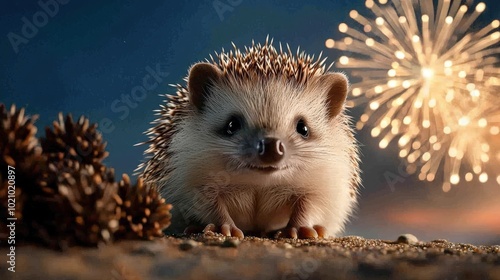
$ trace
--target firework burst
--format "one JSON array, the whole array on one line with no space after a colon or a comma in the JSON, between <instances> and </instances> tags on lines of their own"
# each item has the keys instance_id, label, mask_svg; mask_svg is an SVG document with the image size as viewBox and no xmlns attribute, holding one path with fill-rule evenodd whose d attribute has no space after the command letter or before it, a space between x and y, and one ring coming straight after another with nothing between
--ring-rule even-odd
<instances>
[{"instance_id":1,"label":"firework burst","mask_svg":"<svg viewBox=\"0 0 500 280\"><path fill-rule=\"evenodd\" d=\"M443 191L449 191L452 185L456 185L462 180L469 182L476 179L481 183L486 183L489 179L496 180L500 185L500 143L499 139L500 121L500 102L482 102L472 107L461 107L457 105L449 118L450 122L443 128L444 134L440 140L434 136L427 141L424 154L418 149L407 150L401 149L400 156L407 154L408 168L412 171L420 170L419 179L433 181L440 166L443 165L444 175Z\"/></svg>"},{"instance_id":2,"label":"firework burst","mask_svg":"<svg viewBox=\"0 0 500 280\"><path fill-rule=\"evenodd\" d=\"M400 149L399 156L406 159L408 172L419 172L419 179L433 181L440 167L444 170L443 190L448 191L452 184L458 184L462 176L467 182L476 178L483 183L488 181L487 167L497 158L499 146L491 147L491 143L499 142L500 78L500 21L496 20L474 32L470 32L472 24L486 8L485 3L479 3L473 7L458 0L411 0L405 1L369 0L364 3L373 15L366 17L354 10L348 15L355 21L351 27L341 22L338 30L347 36L340 41L326 40L326 47L344 51L350 55L341 56L336 67L347 69L353 79L349 106L368 105L356 126L360 130L366 125L371 126L371 135L380 139L379 146L385 149L393 139L398 143ZM500 176L496 180L500 185Z\"/></svg>"}]
</instances>

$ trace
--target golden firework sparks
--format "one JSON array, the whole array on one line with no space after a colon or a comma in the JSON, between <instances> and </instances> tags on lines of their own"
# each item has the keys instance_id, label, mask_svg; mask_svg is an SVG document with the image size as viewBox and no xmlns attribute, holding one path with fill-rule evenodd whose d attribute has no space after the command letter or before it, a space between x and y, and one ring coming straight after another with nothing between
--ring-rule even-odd
<instances>
[{"instance_id":1,"label":"golden firework sparks","mask_svg":"<svg viewBox=\"0 0 500 280\"><path fill-rule=\"evenodd\" d=\"M498 117L492 117L500 111L500 43L499 19L480 29L470 27L486 7L482 2L472 7L459 0L408 0L378 1L368 0L364 3L373 15L367 18L354 10L348 15L355 21L351 27L341 22L338 30L347 36L338 42L328 38L325 43L327 47L345 51L346 55L340 57L337 67L348 69L353 81L349 105L368 105L356 126L360 130L366 125L371 126L371 136L380 138L379 148L386 148L392 140L396 140L400 148L399 155L408 162L407 170L411 172L419 171L419 179L433 181L440 167L444 170L443 190L448 191L451 185L459 183L461 174L467 182L476 177L481 183L488 180L486 164L491 162L490 158L496 155L489 142L500 142L498 135ZM466 170L462 165L469 165L471 173ZM496 178L500 185L500 177Z\"/></svg>"},{"instance_id":2,"label":"golden firework sparks","mask_svg":"<svg viewBox=\"0 0 500 280\"><path fill-rule=\"evenodd\" d=\"M419 179L433 181L440 165L443 164L444 176L443 191L449 191L452 185L456 185L462 180L469 182L475 179L484 184L489 180L496 180L500 185L500 102L495 102L483 102L467 108L456 106L450 121L444 128L444 136L438 140L436 136L429 140L425 152L421 154L418 149L410 150L406 158L409 163L408 168L412 170L420 169Z\"/></svg>"}]
</instances>

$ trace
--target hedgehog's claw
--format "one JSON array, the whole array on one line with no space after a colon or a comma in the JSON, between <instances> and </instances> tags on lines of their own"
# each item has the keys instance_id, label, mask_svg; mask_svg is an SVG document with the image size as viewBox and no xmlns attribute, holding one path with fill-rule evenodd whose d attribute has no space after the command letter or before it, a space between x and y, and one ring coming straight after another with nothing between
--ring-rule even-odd
<instances>
[{"instance_id":1,"label":"hedgehog's claw","mask_svg":"<svg viewBox=\"0 0 500 280\"><path fill-rule=\"evenodd\" d=\"M320 225L316 225L312 227L314 228L313 229L317 232L318 238L327 238L328 236L326 227Z\"/></svg>"},{"instance_id":2,"label":"hedgehog's claw","mask_svg":"<svg viewBox=\"0 0 500 280\"><path fill-rule=\"evenodd\" d=\"M221 227L221 233L226 236L231 236L239 238L244 238L244 235L242 231L237 227L235 225L223 224Z\"/></svg>"},{"instance_id":3,"label":"hedgehog's claw","mask_svg":"<svg viewBox=\"0 0 500 280\"><path fill-rule=\"evenodd\" d=\"M308 239L325 238L326 236L326 228L322 226L318 225L316 225L312 227L288 227L283 229L276 232L274 236L276 238Z\"/></svg>"},{"instance_id":4,"label":"hedgehog's claw","mask_svg":"<svg viewBox=\"0 0 500 280\"><path fill-rule=\"evenodd\" d=\"M206 234L211 232L214 233L220 233L225 236L232 237L236 237L241 239L245 238L243 233L239 228L234 225L233 225L226 223L224 224L223 224L219 227L214 224L208 224L202 232Z\"/></svg>"}]
</instances>

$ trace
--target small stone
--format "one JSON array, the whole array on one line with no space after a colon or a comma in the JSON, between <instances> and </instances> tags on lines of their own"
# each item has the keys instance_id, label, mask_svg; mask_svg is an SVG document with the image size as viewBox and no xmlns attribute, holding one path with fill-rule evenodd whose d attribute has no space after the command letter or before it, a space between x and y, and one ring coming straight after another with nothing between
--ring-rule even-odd
<instances>
[{"instance_id":1,"label":"small stone","mask_svg":"<svg viewBox=\"0 0 500 280\"><path fill-rule=\"evenodd\" d=\"M284 243L277 245L281 248L288 249L292 249L293 247L291 244L287 243Z\"/></svg>"},{"instance_id":2,"label":"small stone","mask_svg":"<svg viewBox=\"0 0 500 280\"><path fill-rule=\"evenodd\" d=\"M418 243L418 241L417 237L412 234L404 234L400 236L399 236L396 242L399 243L405 244L414 245Z\"/></svg>"},{"instance_id":3,"label":"small stone","mask_svg":"<svg viewBox=\"0 0 500 280\"><path fill-rule=\"evenodd\" d=\"M240 241L236 239L226 239L221 245L221 247L225 247L227 248L231 247L236 248L240 243Z\"/></svg>"},{"instance_id":4,"label":"small stone","mask_svg":"<svg viewBox=\"0 0 500 280\"><path fill-rule=\"evenodd\" d=\"M184 240L179 246L180 250L186 251L198 246L198 242L197 242L193 240L187 239L189 240Z\"/></svg>"}]
</instances>

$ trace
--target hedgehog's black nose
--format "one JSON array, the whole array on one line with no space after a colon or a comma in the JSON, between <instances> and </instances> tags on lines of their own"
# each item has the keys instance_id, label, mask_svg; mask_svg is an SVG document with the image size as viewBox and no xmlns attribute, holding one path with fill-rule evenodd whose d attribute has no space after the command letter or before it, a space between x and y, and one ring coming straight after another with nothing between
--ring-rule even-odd
<instances>
[{"instance_id":1,"label":"hedgehog's black nose","mask_svg":"<svg viewBox=\"0 0 500 280\"><path fill-rule=\"evenodd\" d=\"M279 139L273 138L264 138L258 142L257 148L259 159L264 163L270 164L279 162L284 156L285 152L285 147L283 143Z\"/></svg>"}]
</instances>

